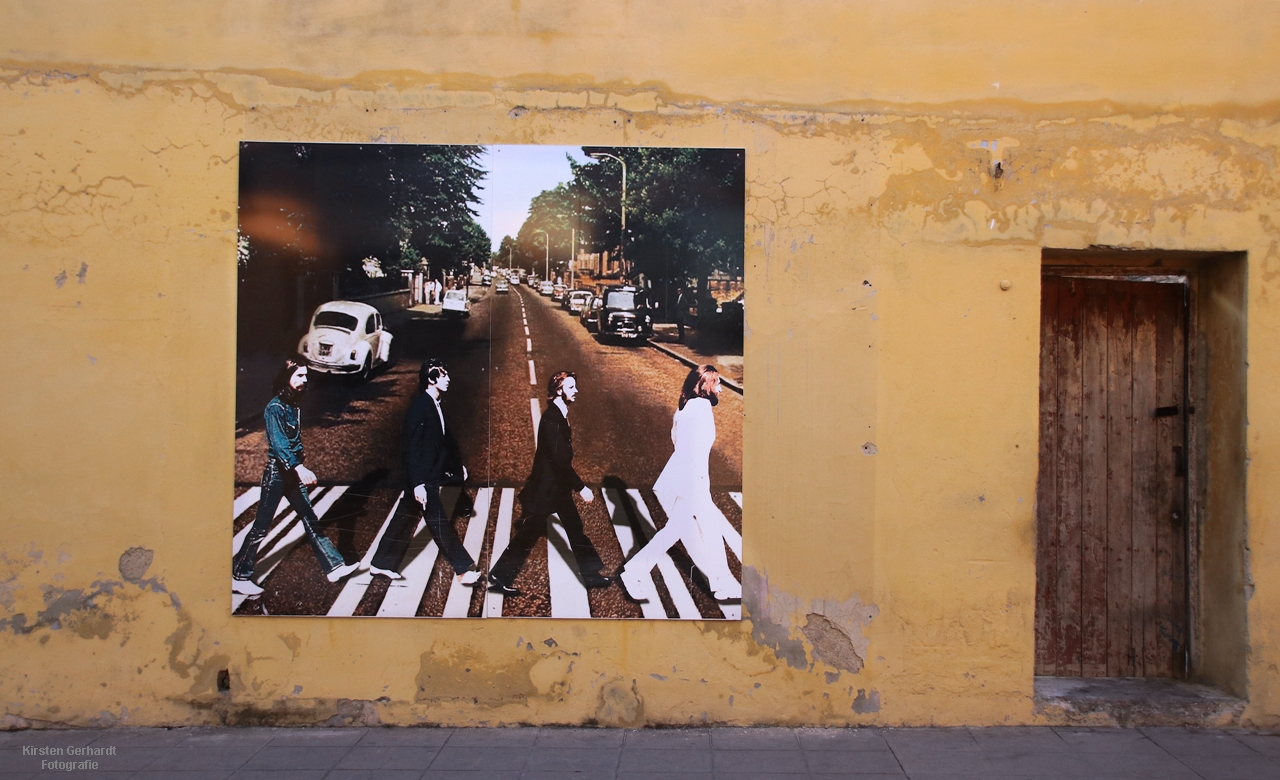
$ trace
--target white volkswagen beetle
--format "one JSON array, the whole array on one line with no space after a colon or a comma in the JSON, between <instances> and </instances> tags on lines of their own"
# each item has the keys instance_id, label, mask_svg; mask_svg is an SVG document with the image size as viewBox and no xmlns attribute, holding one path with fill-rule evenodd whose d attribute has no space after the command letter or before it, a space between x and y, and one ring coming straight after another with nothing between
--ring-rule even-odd
<instances>
[{"instance_id":1,"label":"white volkswagen beetle","mask_svg":"<svg viewBox=\"0 0 1280 780\"><path fill-rule=\"evenodd\" d=\"M298 350L313 371L334 374L357 374L363 379L367 379L373 369L388 362L392 335L384 329L381 314L371 305L348 301L331 301L318 307L313 316L309 330L299 343Z\"/></svg>"}]
</instances>

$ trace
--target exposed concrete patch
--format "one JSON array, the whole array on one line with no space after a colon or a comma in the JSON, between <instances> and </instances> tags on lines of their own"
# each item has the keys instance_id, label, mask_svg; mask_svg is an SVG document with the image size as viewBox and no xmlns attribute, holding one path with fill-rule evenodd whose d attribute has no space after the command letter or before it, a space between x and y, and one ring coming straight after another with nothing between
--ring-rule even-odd
<instances>
[{"instance_id":1,"label":"exposed concrete patch","mask_svg":"<svg viewBox=\"0 0 1280 780\"><path fill-rule=\"evenodd\" d=\"M813 645L813 652L815 659L819 659L836 668L856 674L861 671L864 665L864 660L857 652L849 635L842 629L824 616L816 613L809 613L806 617L806 622L801 630Z\"/></svg>"},{"instance_id":2,"label":"exposed concrete patch","mask_svg":"<svg viewBox=\"0 0 1280 780\"><path fill-rule=\"evenodd\" d=\"M152 550L142 547L135 546L127 549L120 557L118 566L123 580L139 585L153 561L154 554Z\"/></svg>"},{"instance_id":3,"label":"exposed concrete patch","mask_svg":"<svg viewBox=\"0 0 1280 780\"><path fill-rule=\"evenodd\" d=\"M743 566L742 573L744 616L752 622L751 636L760 645L770 647L778 658L794 668L805 669L810 665L803 642L791 636L789 627L773 619L775 606L772 602L766 577L758 572L754 567Z\"/></svg>"},{"instance_id":4,"label":"exposed concrete patch","mask_svg":"<svg viewBox=\"0 0 1280 780\"><path fill-rule=\"evenodd\" d=\"M864 714L876 713L880 711L881 705L879 692L872 690L869 694L863 689L858 689L856 697L852 705L852 709L855 713Z\"/></svg>"},{"instance_id":5,"label":"exposed concrete patch","mask_svg":"<svg viewBox=\"0 0 1280 780\"><path fill-rule=\"evenodd\" d=\"M633 679L628 683L625 679L618 678L606 683L601 689L595 719L598 724L609 726L637 726L644 722L644 702Z\"/></svg>"},{"instance_id":6,"label":"exposed concrete patch","mask_svg":"<svg viewBox=\"0 0 1280 780\"><path fill-rule=\"evenodd\" d=\"M345 726L358 727L380 727L382 723L378 709L375 702L366 700L359 700L339 699L336 704L338 713L326 721L325 725L331 727L341 727Z\"/></svg>"},{"instance_id":7,"label":"exposed concrete patch","mask_svg":"<svg viewBox=\"0 0 1280 780\"><path fill-rule=\"evenodd\" d=\"M834 668L856 674L862 670L870 641L863 635L863 630L879 612L878 606L863 604L856 596L844 601L813 599L807 606L799 597L769 587L767 579L753 567L743 566L743 594L744 616L752 622L752 637L757 643L772 648L777 656L794 668L805 669L811 667L803 640L796 636L794 630L803 621L799 631L812 645L814 662L820 661Z\"/></svg>"},{"instance_id":8,"label":"exposed concrete patch","mask_svg":"<svg viewBox=\"0 0 1280 780\"><path fill-rule=\"evenodd\" d=\"M476 649L469 647L454 647L449 654L432 650L422 653L419 672L416 678L417 689L414 698L416 702L468 700L475 704L489 707L522 702L540 693L530 675L531 669L542 657L533 655L504 666L495 666Z\"/></svg>"}]
</instances>

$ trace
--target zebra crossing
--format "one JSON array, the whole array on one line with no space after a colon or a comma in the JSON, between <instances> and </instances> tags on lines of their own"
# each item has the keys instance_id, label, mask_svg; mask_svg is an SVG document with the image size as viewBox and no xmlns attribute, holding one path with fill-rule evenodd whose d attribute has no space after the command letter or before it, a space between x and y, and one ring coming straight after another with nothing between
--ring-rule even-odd
<instances>
[{"instance_id":1,"label":"zebra crossing","mask_svg":"<svg viewBox=\"0 0 1280 780\"><path fill-rule=\"evenodd\" d=\"M436 566L441 554L424 521L419 520L399 571L404 578L390 582L376 607L377 617L414 617L430 594L438 606L443 595L443 608L437 616L447 618L522 616L504 607L504 595L487 589L478 601L474 596L477 586L463 586L447 565ZM623 617L627 615L595 613L563 527L553 514L548 520L546 543L546 576L552 618ZM516 488L484 487L476 489L472 505L474 513L458 531L469 554L479 562L496 560L507 547L514 529ZM693 592L699 587L669 554L662 555L656 568L675 614L655 598L637 605L644 619L666 620L741 619L741 604L722 602L708 609L708 596L702 595L702 608ZM623 561L631 558L658 529L645 494L652 491L606 487L598 490ZM281 563L305 537L304 529L285 498L274 509L272 528L260 544L256 581L271 593L271 577ZM399 491L361 559L361 571L345 580L333 601L308 614L352 617L369 596L375 577L367 570L380 542L401 501L414 499ZM253 486L235 498L232 517L243 525L233 538L233 555L242 548L257 510L261 490ZM349 486L323 486L312 491L313 506L323 528L325 517L349 490ZM453 517L461 497L461 489L445 487L440 495L448 516ZM730 526L724 532L727 548L741 561L742 535ZM232 593L233 612L240 609L250 597ZM726 496L741 510L742 493L729 491ZM486 539L491 540L488 556L483 556Z\"/></svg>"}]
</instances>

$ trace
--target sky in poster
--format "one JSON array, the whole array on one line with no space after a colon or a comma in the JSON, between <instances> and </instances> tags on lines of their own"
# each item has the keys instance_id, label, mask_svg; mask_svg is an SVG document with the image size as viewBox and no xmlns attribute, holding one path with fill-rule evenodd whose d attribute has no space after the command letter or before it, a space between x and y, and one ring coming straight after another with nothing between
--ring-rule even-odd
<instances>
[{"instance_id":1,"label":"sky in poster","mask_svg":"<svg viewBox=\"0 0 1280 780\"><path fill-rule=\"evenodd\" d=\"M490 237L493 250L497 249L505 235L515 236L528 215L531 199L543 191L554 188L557 184L570 182L571 174L566 153L579 163L593 163L592 159L585 156L579 146L501 145L487 146L480 165L488 171L479 194L480 202L476 207L479 222Z\"/></svg>"}]
</instances>

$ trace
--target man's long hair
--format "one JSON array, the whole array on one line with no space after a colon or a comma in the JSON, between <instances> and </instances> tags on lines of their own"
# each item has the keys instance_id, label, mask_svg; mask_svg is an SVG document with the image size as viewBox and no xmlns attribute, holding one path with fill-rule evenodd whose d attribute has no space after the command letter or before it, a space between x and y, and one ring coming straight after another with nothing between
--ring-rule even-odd
<instances>
[{"instance_id":1,"label":"man's long hair","mask_svg":"<svg viewBox=\"0 0 1280 780\"><path fill-rule=\"evenodd\" d=\"M548 401L554 401L561 391L565 380L572 378L576 380L576 374L571 371L558 371L549 378L547 385L547 397Z\"/></svg>"},{"instance_id":2,"label":"man's long hair","mask_svg":"<svg viewBox=\"0 0 1280 780\"><path fill-rule=\"evenodd\" d=\"M706 398L715 406L719 400L712 391L719 374L716 368L711 365L700 365L689 372L683 384L679 400L678 409L683 409L688 401L695 397Z\"/></svg>"},{"instance_id":3,"label":"man's long hair","mask_svg":"<svg viewBox=\"0 0 1280 780\"><path fill-rule=\"evenodd\" d=\"M447 370L443 363L437 358L429 358L421 364L419 372L419 391L424 392L432 382L437 382L441 375L447 373Z\"/></svg>"},{"instance_id":4,"label":"man's long hair","mask_svg":"<svg viewBox=\"0 0 1280 780\"><path fill-rule=\"evenodd\" d=\"M274 378L272 384L272 391L273 395L285 395L289 393L290 389L290 382L293 376L298 369L303 367L303 363L290 359L286 359Z\"/></svg>"}]
</instances>

